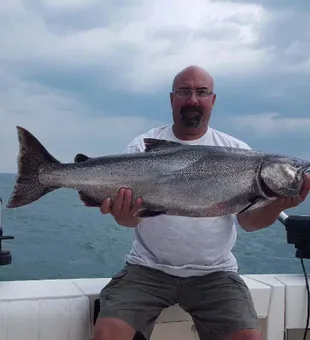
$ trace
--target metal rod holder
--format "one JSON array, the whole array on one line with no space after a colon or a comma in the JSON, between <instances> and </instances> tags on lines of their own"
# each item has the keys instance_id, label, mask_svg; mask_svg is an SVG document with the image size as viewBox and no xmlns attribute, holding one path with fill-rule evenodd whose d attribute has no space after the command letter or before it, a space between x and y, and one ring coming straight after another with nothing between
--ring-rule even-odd
<instances>
[{"instance_id":1,"label":"metal rod holder","mask_svg":"<svg viewBox=\"0 0 310 340\"><path fill-rule=\"evenodd\" d=\"M286 213L282 212L278 215L277 220L280 221L285 227L286 220L288 217L288 215Z\"/></svg>"}]
</instances>

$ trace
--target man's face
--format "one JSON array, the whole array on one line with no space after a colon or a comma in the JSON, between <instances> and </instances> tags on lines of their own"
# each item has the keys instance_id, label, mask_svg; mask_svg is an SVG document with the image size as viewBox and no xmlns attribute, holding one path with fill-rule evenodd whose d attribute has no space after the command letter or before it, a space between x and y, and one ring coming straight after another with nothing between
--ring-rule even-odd
<instances>
[{"instance_id":1,"label":"man's face","mask_svg":"<svg viewBox=\"0 0 310 340\"><path fill-rule=\"evenodd\" d=\"M174 89L174 93L171 94L171 103L174 122L176 126L183 130L186 129L190 130L197 129L203 129L207 127L210 119L212 108L214 104L216 96L212 94L213 88L213 79L201 70L188 70L176 78Z\"/></svg>"}]
</instances>

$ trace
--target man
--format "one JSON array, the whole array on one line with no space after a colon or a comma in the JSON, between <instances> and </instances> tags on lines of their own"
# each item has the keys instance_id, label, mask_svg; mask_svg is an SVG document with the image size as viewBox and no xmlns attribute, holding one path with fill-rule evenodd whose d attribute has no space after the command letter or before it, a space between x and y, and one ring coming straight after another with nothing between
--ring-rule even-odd
<instances>
[{"instance_id":1,"label":"man","mask_svg":"<svg viewBox=\"0 0 310 340\"><path fill-rule=\"evenodd\" d=\"M126 257L126 266L112 278L111 282L102 290L100 298L101 308L95 328L95 340L132 340L137 332L149 340L156 319L163 309L177 303L186 311L191 314L200 338L204 340L263 340L249 290L237 272L237 262L231 251L236 239L236 229L233 215L214 218L193 218L161 216L141 220L133 215L141 205L143 197L132 203L130 188L120 190L119 196L112 206L109 199L103 202L101 209L103 214L111 213L119 225L135 228L135 239L130 252ZM250 148L247 144L209 127L209 122L215 98L213 78L201 67L191 66L178 73L173 82L173 89L170 95L173 118L173 125L155 128L133 140L128 147L128 152L144 151L143 137L152 137L177 141L184 143L230 146L242 148ZM238 215L237 219L242 228L248 231L258 230L272 224L282 210L295 206L304 200L310 188L310 181L307 177L300 196L293 199L280 199L266 207Z\"/></svg>"}]
</instances>

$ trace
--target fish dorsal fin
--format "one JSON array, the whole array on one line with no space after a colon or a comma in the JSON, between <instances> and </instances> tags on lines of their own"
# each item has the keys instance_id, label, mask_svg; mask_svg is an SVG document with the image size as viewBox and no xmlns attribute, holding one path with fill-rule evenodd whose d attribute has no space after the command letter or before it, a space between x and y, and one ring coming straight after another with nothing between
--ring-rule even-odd
<instances>
[{"instance_id":1,"label":"fish dorsal fin","mask_svg":"<svg viewBox=\"0 0 310 340\"><path fill-rule=\"evenodd\" d=\"M75 163L84 162L90 159L91 158L87 156L87 155L79 153L79 154L76 155L74 159L74 161Z\"/></svg>"},{"instance_id":2,"label":"fish dorsal fin","mask_svg":"<svg viewBox=\"0 0 310 340\"><path fill-rule=\"evenodd\" d=\"M181 146L183 145L177 142L159 139L153 138L145 138L144 140L145 150L146 152L151 151L156 151L166 149L168 148Z\"/></svg>"}]
</instances>

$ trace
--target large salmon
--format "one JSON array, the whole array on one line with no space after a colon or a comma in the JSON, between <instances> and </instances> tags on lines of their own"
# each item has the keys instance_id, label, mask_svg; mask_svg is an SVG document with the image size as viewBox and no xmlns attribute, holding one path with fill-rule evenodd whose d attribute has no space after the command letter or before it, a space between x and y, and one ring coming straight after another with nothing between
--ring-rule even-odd
<instances>
[{"instance_id":1,"label":"large salmon","mask_svg":"<svg viewBox=\"0 0 310 340\"><path fill-rule=\"evenodd\" d=\"M18 172L12 196L6 206L11 209L32 203L44 195L59 188L71 188L78 191L81 199L89 205L99 207L106 196L115 199L121 187L133 189L133 200L140 196L144 202L137 215L141 217L150 217L162 214L195 217L210 217L231 214L235 214L267 204L277 197L293 196L299 193L303 183L303 176L310 166L310 162L296 158L250 150L226 147L185 145L170 141L145 138L145 151L140 153L112 155L92 158L82 154L77 154L74 162L62 163L55 159L31 133L22 127L17 127L19 143Z\"/></svg>"}]
</instances>

